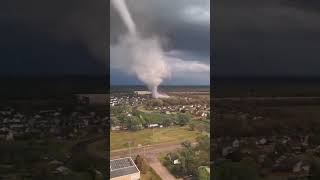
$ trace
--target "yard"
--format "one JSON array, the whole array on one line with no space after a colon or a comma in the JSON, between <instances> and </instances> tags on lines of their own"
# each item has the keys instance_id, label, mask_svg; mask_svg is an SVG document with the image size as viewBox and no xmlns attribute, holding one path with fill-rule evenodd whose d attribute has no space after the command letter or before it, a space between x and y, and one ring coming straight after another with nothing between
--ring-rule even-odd
<instances>
[{"instance_id":1,"label":"yard","mask_svg":"<svg viewBox=\"0 0 320 180\"><path fill-rule=\"evenodd\" d=\"M128 146L128 142L131 142L131 147L136 147L140 144L142 145L173 142L181 142L185 140L193 140L202 133L195 131L191 131L189 127L187 126L179 127L181 126L172 126L174 127L163 128L145 129L137 131L123 131L113 132L113 130L110 134L110 149L113 150L121 149L129 147Z\"/></svg>"}]
</instances>

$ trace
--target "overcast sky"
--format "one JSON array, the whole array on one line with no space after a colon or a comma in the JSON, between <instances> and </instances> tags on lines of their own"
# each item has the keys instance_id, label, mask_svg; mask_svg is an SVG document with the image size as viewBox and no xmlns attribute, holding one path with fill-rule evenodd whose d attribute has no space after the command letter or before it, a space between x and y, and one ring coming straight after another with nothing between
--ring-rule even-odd
<instances>
[{"instance_id":1,"label":"overcast sky","mask_svg":"<svg viewBox=\"0 0 320 180\"><path fill-rule=\"evenodd\" d=\"M320 0L214 0L212 6L212 47L213 51L211 63L214 67L210 69L215 75L238 76L244 75L251 76L289 76L293 75L308 76L320 76L320 50ZM106 40L109 35L109 29L106 25L109 8L105 0L44 0L0 0L0 56L1 60L0 73L27 73L32 74L51 73L98 74L102 75L107 73L106 67L109 63L108 54L106 56ZM209 0L128 0L129 9L133 14L138 27L145 35L156 34L161 37L166 51L179 56L186 60L196 60L209 63ZM114 43L119 35L126 30L115 12L111 10L111 42ZM169 83L184 82L192 78L197 79L201 74L193 76L187 74L165 81ZM135 78L125 76L125 73L115 72L119 78L110 80L118 82L136 82ZM195 82L201 82L198 80L191 80Z\"/></svg>"},{"instance_id":2,"label":"overcast sky","mask_svg":"<svg viewBox=\"0 0 320 180\"><path fill-rule=\"evenodd\" d=\"M213 30L214 44L213 48L214 52L212 62L214 75L227 76L320 76L320 58L320 1L316 0L265 0L261 1L253 0L215 0L213 4L214 8L213 12L214 18Z\"/></svg>"},{"instance_id":3,"label":"overcast sky","mask_svg":"<svg viewBox=\"0 0 320 180\"><path fill-rule=\"evenodd\" d=\"M196 61L210 66L210 0L174 0L176 1L168 0L126 0L128 8L133 17L133 20L136 22L138 31L141 32L143 37L149 37L153 35L158 36L161 40L161 44L166 53L185 61ZM191 84L208 85L210 81L210 72L208 71L192 73L178 72L178 68L175 68L171 77L164 80L163 84L171 84L176 85ZM110 31L111 41L111 45L116 44L119 38L125 34L127 30L114 8L110 7L110 22L111 27ZM111 62L111 84L137 84L139 82L135 76L125 73L114 68Z\"/></svg>"},{"instance_id":4,"label":"overcast sky","mask_svg":"<svg viewBox=\"0 0 320 180\"><path fill-rule=\"evenodd\" d=\"M1 0L0 3L0 66L0 74L29 75L27 74L39 75L48 74L52 75L71 74L105 75L107 70L106 48L108 29L106 25L108 12L109 7L106 7L106 0L94 0L90 1L84 0L6 0Z\"/></svg>"}]
</instances>

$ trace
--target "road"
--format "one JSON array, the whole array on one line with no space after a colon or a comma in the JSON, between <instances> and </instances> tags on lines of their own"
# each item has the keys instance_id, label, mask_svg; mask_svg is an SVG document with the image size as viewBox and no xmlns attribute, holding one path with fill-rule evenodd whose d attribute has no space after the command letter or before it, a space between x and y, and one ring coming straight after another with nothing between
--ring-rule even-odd
<instances>
[{"instance_id":1,"label":"road","mask_svg":"<svg viewBox=\"0 0 320 180\"><path fill-rule=\"evenodd\" d=\"M162 164L159 160L158 157L160 153L166 154L167 153L177 151L180 147L181 149L181 144L179 143L163 143L165 144L160 144L149 146L142 147L131 149L116 151L111 152L111 159L113 159L130 156L131 153L131 157L134 157L139 154L145 157L148 163L160 177L164 180L176 180L176 179ZM192 143L192 145L196 145L196 143Z\"/></svg>"}]
</instances>

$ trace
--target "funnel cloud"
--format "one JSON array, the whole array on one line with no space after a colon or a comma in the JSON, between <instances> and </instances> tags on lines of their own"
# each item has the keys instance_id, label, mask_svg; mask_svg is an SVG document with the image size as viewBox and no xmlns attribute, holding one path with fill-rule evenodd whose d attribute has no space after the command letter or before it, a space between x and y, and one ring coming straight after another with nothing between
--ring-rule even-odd
<instances>
[{"instance_id":1,"label":"funnel cloud","mask_svg":"<svg viewBox=\"0 0 320 180\"><path fill-rule=\"evenodd\" d=\"M146 37L141 35L140 31L132 17L124 0L111 0L112 5L117 12L127 30L127 32L120 35L116 42L110 46L111 67L112 67L121 71L135 76L149 88L154 98L164 98L169 96L161 94L157 91L159 85L166 79L170 79L174 75L176 71L181 72L197 72L201 71L206 72L210 71L209 65L196 61L186 61L171 55L163 49L159 36L153 35Z\"/></svg>"}]
</instances>

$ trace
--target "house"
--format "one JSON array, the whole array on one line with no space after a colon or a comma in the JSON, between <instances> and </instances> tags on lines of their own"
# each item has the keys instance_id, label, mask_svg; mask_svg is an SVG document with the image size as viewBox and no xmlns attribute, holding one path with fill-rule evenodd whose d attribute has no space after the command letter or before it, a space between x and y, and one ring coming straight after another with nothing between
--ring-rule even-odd
<instances>
[{"instance_id":1,"label":"house","mask_svg":"<svg viewBox=\"0 0 320 180\"><path fill-rule=\"evenodd\" d=\"M181 162L180 162L176 153L168 153L167 157L168 157L172 164L177 165L177 164L181 164Z\"/></svg>"},{"instance_id":2,"label":"house","mask_svg":"<svg viewBox=\"0 0 320 180\"><path fill-rule=\"evenodd\" d=\"M77 94L75 95L77 98L79 103L84 104L105 104L106 102L106 98L108 97L107 94Z\"/></svg>"},{"instance_id":3,"label":"house","mask_svg":"<svg viewBox=\"0 0 320 180\"><path fill-rule=\"evenodd\" d=\"M267 139L265 138L263 138L259 140L256 142L256 145L263 145L267 144Z\"/></svg>"},{"instance_id":4,"label":"house","mask_svg":"<svg viewBox=\"0 0 320 180\"><path fill-rule=\"evenodd\" d=\"M140 172L131 157L124 157L126 158L122 158L111 160L110 163L110 180L139 180L140 178Z\"/></svg>"},{"instance_id":5,"label":"house","mask_svg":"<svg viewBox=\"0 0 320 180\"><path fill-rule=\"evenodd\" d=\"M116 130L120 130L122 128L119 126L113 126L112 125L111 130L115 131Z\"/></svg>"},{"instance_id":6,"label":"house","mask_svg":"<svg viewBox=\"0 0 320 180\"><path fill-rule=\"evenodd\" d=\"M158 127L160 125L156 123L154 124L149 124L148 126L149 128Z\"/></svg>"},{"instance_id":7,"label":"house","mask_svg":"<svg viewBox=\"0 0 320 180\"><path fill-rule=\"evenodd\" d=\"M63 175L69 174L70 171L67 167L63 166L59 166L58 168L57 166L55 173L60 174L65 174Z\"/></svg>"},{"instance_id":8,"label":"house","mask_svg":"<svg viewBox=\"0 0 320 180\"><path fill-rule=\"evenodd\" d=\"M134 94L139 96L140 95L150 95L153 93L150 91L134 91Z\"/></svg>"},{"instance_id":9,"label":"house","mask_svg":"<svg viewBox=\"0 0 320 180\"><path fill-rule=\"evenodd\" d=\"M233 152L233 148L230 146L226 146L228 147L224 147L222 150L222 155L225 156L226 156L232 153Z\"/></svg>"},{"instance_id":10,"label":"house","mask_svg":"<svg viewBox=\"0 0 320 180\"><path fill-rule=\"evenodd\" d=\"M238 139L235 139L232 144L232 145L234 148L238 148L240 145L240 143Z\"/></svg>"},{"instance_id":11,"label":"house","mask_svg":"<svg viewBox=\"0 0 320 180\"><path fill-rule=\"evenodd\" d=\"M203 112L201 115L201 117L207 117L209 115L207 113Z\"/></svg>"}]
</instances>

